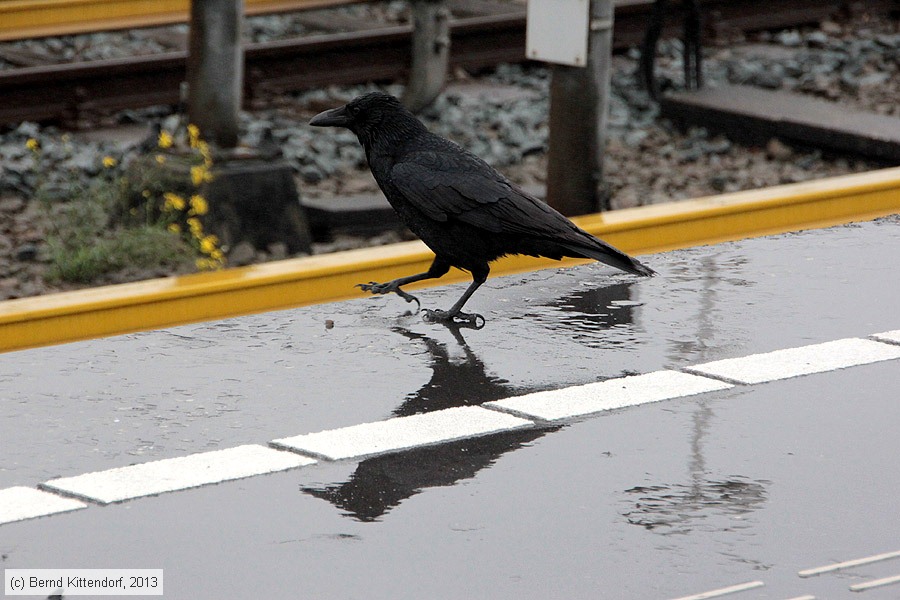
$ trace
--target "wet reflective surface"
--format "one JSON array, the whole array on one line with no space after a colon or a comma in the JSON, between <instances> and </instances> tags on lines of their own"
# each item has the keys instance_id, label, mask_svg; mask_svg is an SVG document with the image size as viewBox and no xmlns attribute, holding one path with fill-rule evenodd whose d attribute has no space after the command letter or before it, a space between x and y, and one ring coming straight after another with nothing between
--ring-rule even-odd
<instances>
[{"instance_id":1,"label":"wet reflective surface","mask_svg":"<svg viewBox=\"0 0 900 600\"><path fill-rule=\"evenodd\" d=\"M900 406L887 390L900 389L900 366L894 361L628 409L574 423L462 441L354 462L334 463L0 527L0 554L3 567L165 567L166 597L355 598L668 598L761 578L767 586L738 598L847 597L850 583L900 572L900 564L886 563L801 581L796 570L900 548L898 441ZM490 280L473 298L471 308L487 317L487 326L474 332L425 323L397 298L368 299L0 355L0 488L156 459L469 404L629 374L900 328L900 282L891 257L900 256L900 222L884 221L700 248L646 258L661 276L641 281L597 265ZM422 291L423 306L445 308L459 293L459 285ZM897 598L897 586L865 592L866 598Z\"/></svg>"}]
</instances>

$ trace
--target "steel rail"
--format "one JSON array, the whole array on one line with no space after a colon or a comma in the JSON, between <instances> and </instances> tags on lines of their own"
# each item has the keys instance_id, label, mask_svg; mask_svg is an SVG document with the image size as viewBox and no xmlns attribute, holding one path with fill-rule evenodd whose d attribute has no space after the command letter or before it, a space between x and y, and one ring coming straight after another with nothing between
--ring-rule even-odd
<instances>
[{"instance_id":1,"label":"steel rail","mask_svg":"<svg viewBox=\"0 0 900 600\"><path fill-rule=\"evenodd\" d=\"M383 281L426 269L434 255L419 241L402 244L295 259L233 269L96 288L0 302L0 351L10 351L75 341L359 297L364 294L353 286L361 281ZM867 220L900 212L900 167L815 181L590 215L574 219L585 229L630 253L646 254L699 245ZM492 276L578 264L586 261L565 260L561 262L527 257L507 257L494 264ZM466 280L469 275L455 270L433 285Z\"/></svg>"},{"instance_id":2,"label":"steel rail","mask_svg":"<svg viewBox=\"0 0 900 600\"><path fill-rule=\"evenodd\" d=\"M179 51L148 57L136 57L33 67L0 71L0 124L12 124L27 120L74 120L78 114L179 103L181 81L185 80L187 52ZM317 35L296 39L245 46L245 95L249 98L262 94L315 88L335 84L346 84L402 78L408 70L411 26L393 26L370 31ZM453 20L451 65L477 68L501 63L524 60L524 15L476 17Z\"/></svg>"}]
</instances>

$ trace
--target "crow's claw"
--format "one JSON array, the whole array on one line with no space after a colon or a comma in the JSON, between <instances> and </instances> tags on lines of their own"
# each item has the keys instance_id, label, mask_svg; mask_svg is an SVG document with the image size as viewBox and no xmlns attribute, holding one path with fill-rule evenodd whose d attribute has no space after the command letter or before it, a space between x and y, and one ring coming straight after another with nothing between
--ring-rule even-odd
<instances>
[{"instance_id":1,"label":"crow's claw","mask_svg":"<svg viewBox=\"0 0 900 600\"><path fill-rule=\"evenodd\" d=\"M409 303L414 301L417 305L417 312L421 307L419 300L414 296L406 292L393 282L380 283L374 282L355 285L364 291L374 294L382 294L395 293Z\"/></svg>"},{"instance_id":2,"label":"crow's claw","mask_svg":"<svg viewBox=\"0 0 900 600\"><path fill-rule=\"evenodd\" d=\"M374 294L384 294L388 293L393 290L385 289L387 284L383 284L376 282L372 281L368 283L355 284L357 288L358 287L364 291L370 292Z\"/></svg>"},{"instance_id":3,"label":"crow's claw","mask_svg":"<svg viewBox=\"0 0 900 600\"><path fill-rule=\"evenodd\" d=\"M417 311L421 310L421 305L418 299L414 296L402 290L398 286L398 288L394 290L398 295L409 303L414 301L417 305Z\"/></svg>"},{"instance_id":4,"label":"crow's claw","mask_svg":"<svg viewBox=\"0 0 900 600\"><path fill-rule=\"evenodd\" d=\"M485 326L486 320L482 315L475 313L452 312L438 309L428 309L424 311L424 320L431 322L439 322L449 324L460 325L475 329L480 329Z\"/></svg>"}]
</instances>

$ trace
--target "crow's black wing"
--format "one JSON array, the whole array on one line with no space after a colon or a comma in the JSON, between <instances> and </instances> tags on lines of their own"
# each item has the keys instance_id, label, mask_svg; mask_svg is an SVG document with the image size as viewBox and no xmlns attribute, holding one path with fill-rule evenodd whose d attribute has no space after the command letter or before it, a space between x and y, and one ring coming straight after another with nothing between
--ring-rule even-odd
<instances>
[{"instance_id":1,"label":"crow's black wing","mask_svg":"<svg viewBox=\"0 0 900 600\"><path fill-rule=\"evenodd\" d=\"M406 153L391 167L390 176L394 190L402 194L406 200L429 218L439 222L446 222L453 219L488 232L510 234L553 243L561 249L560 254L592 258L632 273L650 275L653 271L619 250L582 230L552 208L521 190L482 160L445 140L446 146Z\"/></svg>"},{"instance_id":2,"label":"crow's black wing","mask_svg":"<svg viewBox=\"0 0 900 600\"><path fill-rule=\"evenodd\" d=\"M513 233L542 237L555 237L567 231L578 231L571 223L548 206L519 189L494 169L473 155L460 149L454 151L422 151L407 154L391 168L390 176L395 188L414 206L430 218L442 222L454 219L493 233Z\"/></svg>"}]
</instances>

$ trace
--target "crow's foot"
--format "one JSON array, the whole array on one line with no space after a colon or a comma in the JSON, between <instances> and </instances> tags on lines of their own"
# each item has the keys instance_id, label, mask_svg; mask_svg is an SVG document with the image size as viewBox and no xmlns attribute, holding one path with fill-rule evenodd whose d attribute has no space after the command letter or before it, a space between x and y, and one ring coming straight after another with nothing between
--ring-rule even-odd
<instances>
[{"instance_id":1,"label":"crow's foot","mask_svg":"<svg viewBox=\"0 0 900 600\"><path fill-rule=\"evenodd\" d=\"M421 307L419 300L414 296L402 290L396 282L393 281L384 283L371 282L364 284L357 284L357 286L364 291L374 294L382 294L395 293L408 302L415 302L417 305L417 311Z\"/></svg>"},{"instance_id":2,"label":"crow's foot","mask_svg":"<svg viewBox=\"0 0 900 600\"><path fill-rule=\"evenodd\" d=\"M432 322L439 322L447 324L453 324L462 325L476 329L480 329L485 325L486 321L482 315L474 313L454 312L436 309L426 309L424 312L424 320Z\"/></svg>"}]
</instances>

